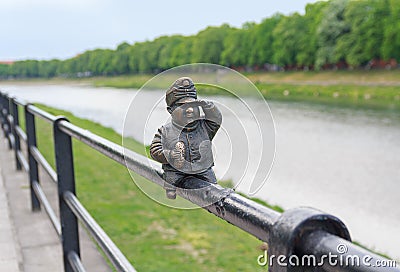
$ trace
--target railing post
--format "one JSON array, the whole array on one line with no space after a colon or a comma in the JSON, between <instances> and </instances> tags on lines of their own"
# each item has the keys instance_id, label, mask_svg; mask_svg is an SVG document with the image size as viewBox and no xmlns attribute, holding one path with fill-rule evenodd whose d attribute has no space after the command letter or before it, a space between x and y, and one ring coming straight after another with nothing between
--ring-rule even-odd
<instances>
[{"instance_id":1,"label":"railing post","mask_svg":"<svg viewBox=\"0 0 400 272\"><path fill-rule=\"evenodd\" d=\"M14 98L11 98L10 101L11 107L10 105L11 110L11 114L13 117L12 131L14 138L14 149L16 164L16 168L17 170L21 170L22 169L21 164L19 160L18 154L20 151L20 139L16 129L19 124L19 120L18 105L15 103Z\"/></svg>"},{"instance_id":2,"label":"railing post","mask_svg":"<svg viewBox=\"0 0 400 272\"><path fill-rule=\"evenodd\" d=\"M40 202L34 191L33 186L33 182L36 181L39 183L38 166L37 162L33 156L31 152L31 148L37 146L36 136L36 132L35 119L34 115L28 111L29 104L27 104L24 109L25 115L25 121L27 137L27 148L29 167L29 180L30 184L31 204L32 211L36 211L40 210Z\"/></svg>"},{"instance_id":3,"label":"railing post","mask_svg":"<svg viewBox=\"0 0 400 272\"><path fill-rule=\"evenodd\" d=\"M3 93L1 91L0 94L0 124L2 129L4 133L5 136L5 119L3 113L3 112L5 109L5 98Z\"/></svg>"},{"instance_id":4,"label":"railing post","mask_svg":"<svg viewBox=\"0 0 400 272\"><path fill-rule=\"evenodd\" d=\"M8 115L10 114L10 104L9 97L6 93L5 98L5 102L4 104L5 108L3 112L5 120L6 128L6 137L8 140L9 149L12 149L12 143L10 138L11 128L12 130L11 124L8 119Z\"/></svg>"},{"instance_id":5,"label":"railing post","mask_svg":"<svg viewBox=\"0 0 400 272\"><path fill-rule=\"evenodd\" d=\"M71 137L63 132L59 128L59 122L64 121L69 121L64 117L57 117L57 119L54 123L54 138L56 162L58 185L59 206L60 212L60 219L62 230L62 245L63 251L64 269L66 272L70 272L74 271L68 259L69 253L74 252L80 257L80 252L78 228L78 222L76 217L68 206L64 198L64 194L69 191L75 195L75 188L74 169Z\"/></svg>"}]
</instances>

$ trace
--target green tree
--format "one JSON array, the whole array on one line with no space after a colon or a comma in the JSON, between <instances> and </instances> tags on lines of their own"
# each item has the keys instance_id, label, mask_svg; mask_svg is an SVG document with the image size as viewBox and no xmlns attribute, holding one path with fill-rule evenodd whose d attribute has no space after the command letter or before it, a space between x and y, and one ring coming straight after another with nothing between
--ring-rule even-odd
<instances>
[{"instance_id":1,"label":"green tree","mask_svg":"<svg viewBox=\"0 0 400 272\"><path fill-rule=\"evenodd\" d=\"M249 31L253 41L254 41L249 53L248 64L253 65L259 65L261 66L267 63L274 63L273 59L274 51L272 47L273 43L273 31L284 16L280 14L276 14L270 18L265 19L259 24Z\"/></svg>"},{"instance_id":2,"label":"green tree","mask_svg":"<svg viewBox=\"0 0 400 272\"><path fill-rule=\"evenodd\" d=\"M232 29L229 34L225 37L224 42L224 46L223 44L224 49L221 54L221 58L220 63L224 65L231 66L242 66L248 64L249 46L249 39L250 33L249 29Z\"/></svg>"},{"instance_id":3,"label":"green tree","mask_svg":"<svg viewBox=\"0 0 400 272\"><path fill-rule=\"evenodd\" d=\"M350 27L344 19L344 13L346 8L349 1L347 0L331 0L326 7L323 12L323 17L319 26L317 29L318 45L318 49L316 53L315 67L319 69L326 64L334 64L337 60L337 55L335 50L338 39L343 35L350 31Z\"/></svg>"},{"instance_id":4,"label":"green tree","mask_svg":"<svg viewBox=\"0 0 400 272\"><path fill-rule=\"evenodd\" d=\"M57 74L58 66L59 66L61 61L56 59L52 59L54 60L46 61L41 61L40 60L38 70L39 68L39 76L42 77L50 78L56 76Z\"/></svg>"},{"instance_id":5,"label":"green tree","mask_svg":"<svg viewBox=\"0 0 400 272\"><path fill-rule=\"evenodd\" d=\"M194 40L192 48L192 62L199 62L214 63L219 64L221 59L221 55L224 48L224 39L232 30L229 25L224 24L220 27L209 27L202 31L197 34Z\"/></svg>"},{"instance_id":6,"label":"green tree","mask_svg":"<svg viewBox=\"0 0 400 272\"><path fill-rule=\"evenodd\" d=\"M129 65L129 56L130 58L129 50L131 46L127 43L126 42L119 44L112 58L111 63L112 70L114 74L118 74L118 75L131 73L130 72Z\"/></svg>"},{"instance_id":7,"label":"green tree","mask_svg":"<svg viewBox=\"0 0 400 272\"><path fill-rule=\"evenodd\" d=\"M11 65L5 64L0 64L0 78L7 78L11 75L10 70Z\"/></svg>"},{"instance_id":8,"label":"green tree","mask_svg":"<svg viewBox=\"0 0 400 272\"><path fill-rule=\"evenodd\" d=\"M384 34L381 50L381 52L383 59L388 60L391 58L393 58L400 62L400 4L398 0L389 0L387 4L388 9L388 13L384 20L383 25L383 36Z\"/></svg>"},{"instance_id":9,"label":"green tree","mask_svg":"<svg viewBox=\"0 0 400 272\"><path fill-rule=\"evenodd\" d=\"M300 65L298 58L300 43L305 40L301 38L306 35L307 29L304 28L305 24L305 20L302 16L297 13L290 16L286 16L282 18L276 27L273 32L273 42L272 47L274 51L273 59L275 63L282 66L291 65Z\"/></svg>"},{"instance_id":10,"label":"green tree","mask_svg":"<svg viewBox=\"0 0 400 272\"><path fill-rule=\"evenodd\" d=\"M185 37L184 37L180 35L175 35L173 36L169 36L166 40L165 38L164 44L160 49L157 67L161 69L161 70L165 70L174 67L175 65L173 57L176 48L185 42L184 41Z\"/></svg>"},{"instance_id":11,"label":"green tree","mask_svg":"<svg viewBox=\"0 0 400 272\"><path fill-rule=\"evenodd\" d=\"M381 50L383 39L383 33L382 31L385 17L389 12L387 6L387 1L383 0L379 1L371 0L365 0L361 1L350 1L344 14L346 23L350 26L350 31L338 38L336 49L335 47L336 60L345 60L350 66L357 67L367 64L372 58L381 58Z\"/></svg>"},{"instance_id":12,"label":"green tree","mask_svg":"<svg viewBox=\"0 0 400 272\"><path fill-rule=\"evenodd\" d=\"M195 37L194 36L190 36L188 37L184 37L181 43L177 44L176 46L172 48L171 55L170 63L171 67L190 63L192 58L192 49L194 42Z\"/></svg>"},{"instance_id":13,"label":"green tree","mask_svg":"<svg viewBox=\"0 0 400 272\"><path fill-rule=\"evenodd\" d=\"M296 59L297 64L309 67L313 66L316 60L316 52L318 49L318 42L317 29L323 17L323 12L328 3L323 1L312 4L308 4L306 7L306 12L304 16L303 25L298 45L298 51Z\"/></svg>"}]
</instances>

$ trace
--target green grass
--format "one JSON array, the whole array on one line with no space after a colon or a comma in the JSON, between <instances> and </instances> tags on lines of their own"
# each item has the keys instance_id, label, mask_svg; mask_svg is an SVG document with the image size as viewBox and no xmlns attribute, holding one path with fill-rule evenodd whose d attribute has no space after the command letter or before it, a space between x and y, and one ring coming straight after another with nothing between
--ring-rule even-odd
<instances>
[{"instance_id":1,"label":"green grass","mask_svg":"<svg viewBox=\"0 0 400 272\"><path fill-rule=\"evenodd\" d=\"M271 100L288 101L301 101L328 104L338 106L347 106L382 109L399 110L400 108L400 86L373 86L351 85L305 85L265 83L258 83L257 86L264 97Z\"/></svg>"},{"instance_id":2,"label":"green grass","mask_svg":"<svg viewBox=\"0 0 400 272\"><path fill-rule=\"evenodd\" d=\"M153 75L136 75L134 76L123 76L109 77L97 78L93 80L93 85L97 87L105 87L124 88L133 88L138 89L142 87L147 81L153 77Z\"/></svg>"},{"instance_id":3,"label":"green grass","mask_svg":"<svg viewBox=\"0 0 400 272\"><path fill-rule=\"evenodd\" d=\"M263 253L260 248L262 242L202 209L190 210L182 210L165 207L148 198L133 183L126 168L79 142L74 140L73 145L78 197L102 227L132 263L138 271L266 271L266 268L257 266L257 256ZM66 112L46 107L39 106L43 109L53 114L67 116L72 123L89 130L111 141L120 144L122 137L111 129L103 127L95 123L77 118ZM37 126L39 148L47 159L54 165L54 158L52 138L52 130L49 124L38 119ZM145 150L141 144L136 143L138 151L144 154ZM143 178L135 176L138 180Z\"/></svg>"},{"instance_id":4,"label":"green grass","mask_svg":"<svg viewBox=\"0 0 400 272\"><path fill-rule=\"evenodd\" d=\"M277 72L266 72L244 73L252 82L286 83L290 82L295 83L310 83L322 85L348 84L366 85L370 84L381 85L396 84L400 83L400 70L339 70L335 71L299 71Z\"/></svg>"}]
</instances>

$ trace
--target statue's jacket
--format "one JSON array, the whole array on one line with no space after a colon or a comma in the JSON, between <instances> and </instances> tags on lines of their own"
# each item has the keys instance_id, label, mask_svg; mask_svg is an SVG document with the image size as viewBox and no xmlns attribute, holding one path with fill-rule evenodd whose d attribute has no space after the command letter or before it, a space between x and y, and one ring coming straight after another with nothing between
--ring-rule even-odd
<instances>
[{"instance_id":1,"label":"statue's jacket","mask_svg":"<svg viewBox=\"0 0 400 272\"><path fill-rule=\"evenodd\" d=\"M168 171L179 172L187 174L198 174L206 171L214 165L211 142L219 128L222 121L222 116L219 110L212 102L208 102L207 106L203 106L204 117L194 122L187 126L182 127L173 122L168 123L161 127L155 135L150 147L150 153L153 159L161 163L164 171ZM174 159L169 155L173 149L180 149L182 154L181 159Z\"/></svg>"}]
</instances>

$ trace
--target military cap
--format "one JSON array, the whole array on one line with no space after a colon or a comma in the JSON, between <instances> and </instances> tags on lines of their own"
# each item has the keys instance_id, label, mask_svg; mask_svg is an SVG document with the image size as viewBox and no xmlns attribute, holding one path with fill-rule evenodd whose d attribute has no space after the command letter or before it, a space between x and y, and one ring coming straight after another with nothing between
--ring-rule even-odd
<instances>
[{"instance_id":1,"label":"military cap","mask_svg":"<svg viewBox=\"0 0 400 272\"><path fill-rule=\"evenodd\" d=\"M183 98L188 98L187 100L193 100L197 99L197 91L191 78L187 77L182 77L178 79L169 87L169 88L166 92L166 103L168 107L172 106L175 102L184 100Z\"/></svg>"}]
</instances>

